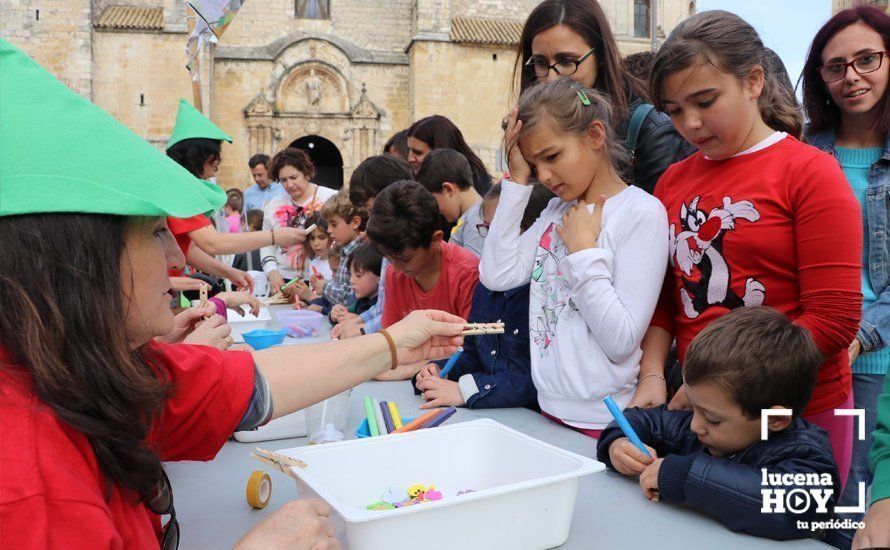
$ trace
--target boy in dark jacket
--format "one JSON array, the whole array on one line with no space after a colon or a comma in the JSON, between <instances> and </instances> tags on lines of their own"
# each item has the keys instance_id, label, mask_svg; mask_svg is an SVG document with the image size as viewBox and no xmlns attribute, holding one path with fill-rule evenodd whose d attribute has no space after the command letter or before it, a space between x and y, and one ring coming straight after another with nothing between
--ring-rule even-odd
<instances>
[{"instance_id":1,"label":"boy in dark jacket","mask_svg":"<svg viewBox=\"0 0 890 550\"><path fill-rule=\"evenodd\" d=\"M473 296L468 322L488 322L499 321L505 324L504 334L474 336L464 340L464 351L444 380L438 375L444 362L427 364L418 374L415 381L416 393L422 393L426 401L421 410L449 405L482 408L524 407L538 410L537 393L532 380L529 341L529 284L503 292L489 290L483 284L478 284ZM535 185L520 225L523 232L530 227L555 195L542 185ZM482 223L465 230L476 231L484 239L499 202L501 186L497 184L487 192L481 206Z\"/></svg>"},{"instance_id":2,"label":"boy in dark jacket","mask_svg":"<svg viewBox=\"0 0 890 550\"><path fill-rule=\"evenodd\" d=\"M601 433L596 458L624 475L639 475L641 488L647 497L673 503L686 503L720 520L731 530L781 540L815 536L808 524L829 519L840 489L837 468L826 431L799 418L812 394L822 357L808 332L781 314L766 307L739 307L710 324L690 345L684 366L684 382L693 411L670 411L664 406L651 409L628 409L624 414L653 457L647 457L628 441L614 422ZM793 489L804 489L810 505L801 510L801 498L783 498ZM792 415L761 415L764 409L791 409ZM760 436L763 424L769 432L766 440Z\"/></svg>"}]
</instances>

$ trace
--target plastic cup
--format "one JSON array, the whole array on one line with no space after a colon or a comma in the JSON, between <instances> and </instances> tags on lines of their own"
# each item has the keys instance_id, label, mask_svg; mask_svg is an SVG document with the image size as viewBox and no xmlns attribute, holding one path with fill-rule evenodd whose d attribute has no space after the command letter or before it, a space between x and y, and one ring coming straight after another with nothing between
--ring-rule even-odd
<instances>
[{"instance_id":1,"label":"plastic cup","mask_svg":"<svg viewBox=\"0 0 890 550\"><path fill-rule=\"evenodd\" d=\"M305 409L307 429L310 444L326 443L343 440L348 418L349 404L352 390L350 389Z\"/></svg>"}]
</instances>

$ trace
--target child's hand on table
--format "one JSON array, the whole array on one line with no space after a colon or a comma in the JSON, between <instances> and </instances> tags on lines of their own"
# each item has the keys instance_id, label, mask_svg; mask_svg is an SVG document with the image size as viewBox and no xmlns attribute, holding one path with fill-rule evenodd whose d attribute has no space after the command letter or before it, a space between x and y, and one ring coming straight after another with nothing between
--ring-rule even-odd
<instances>
[{"instance_id":1,"label":"child's hand on table","mask_svg":"<svg viewBox=\"0 0 890 550\"><path fill-rule=\"evenodd\" d=\"M462 406L466 404L460 391L458 382L451 381L440 377L437 375L427 375L422 378L418 375L417 388L421 391L426 403L420 406L420 409L430 409L445 406Z\"/></svg>"},{"instance_id":2,"label":"child's hand on table","mask_svg":"<svg viewBox=\"0 0 890 550\"><path fill-rule=\"evenodd\" d=\"M349 311L345 305L339 304L332 308L330 316L336 322L342 322L360 317L358 315Z\"/></svg>"},{"instance_id":3,"label":"child's hand on table","mask_svg":"<svg viewBox=\"0 0 890 550\"><path fill-rule=\"evenodd\" d=\"M583 200L579 199L576 205L570 206L564 215L562 227L556 226L557 232L564 242L569 254L584 250L597 248L597 241L602 225L602 215L606 199L606 195L600 195L595 202L594 212L590 213L587 208L587 203Z\"/></svg>"},{"instance_id":4,"label":"child's hand on table","mask_svg":"<svg viewBox=\"0 0 890 550\"><path fill-rule=\"evenodd\" d=\"M430 376L435 377L439 377L439 366L434 363L429 363L420 369L417 375L417 380Z\"/></svg>"},{"instance_id":5,"label":"child's hand on table","mask_svg":"<svg viewBox=\"0 0 890 550\"><path fill-rule=\"evenodd\" d=\"M331 329L331 336L342 339L357 337L362 335L361 330L364 326L364 323L359 316L357 323L355 319L350 319L340 322Z\"/></svg>"},{"instance_id":6,"label":"child's hand on table","mask_svg":"<svg viewBox=\"0 0 890 550\"><path fill-rule=\"evenodd\" d=\"M643 453L624 436L612 442L609 448L609 455L611 463L615 470L624 475L641 475L653 462L653 458L648 457ZM646 448L652 457L657 457L656 451L647 445Z\"/></svg>"},{"instance_id":7,"label":"child's hand on table","mask_svg":"<svg viewBox=\"0 0 890 550\"><path fill-rule=\"evenodd\" d=\"M665 458L658 458L648 465L640 476L639 482L641 488L648 499L657 501L659 497L658 481L658 477L660 466L664 459Z\"/></svg>"},{"instance_id":8,"label":"child's hand on table","mask_svg":"<svg viewBox=\"0 0 890 550\"><path fill-rule=\"evenodd\" d=\"M239 292L221 292L214 296L214 297L223 301L227 308L234 310L238 314L243 317L244 313L240 306L246 303L250 309L250 313L255 316L258 316L260 311L260 303L252 293L241 291Z\"/></svg>"},{"instance_id":9,"label":"child's hand on table","mask_svg":"<svg viewBox=\"0 0 890 550\"><path fill-rule=\"evenodd\" d=\"M318 297L314 291L302 280L298 280L290 286L284 289L283 291L286 295L293 296L297 296L304 301L309 302L317 298Z\"/></svg>"}]
</instances>

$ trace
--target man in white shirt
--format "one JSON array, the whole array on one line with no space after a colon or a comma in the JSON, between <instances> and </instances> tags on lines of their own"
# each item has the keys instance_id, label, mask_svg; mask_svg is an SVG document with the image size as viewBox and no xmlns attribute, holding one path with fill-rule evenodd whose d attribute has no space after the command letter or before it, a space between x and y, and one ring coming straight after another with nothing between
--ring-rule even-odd
<instances>
[{"instance_id":1,"label":"man in white shirt","mask_svg":"<svg viewBox=\"0 0 890 550\"><path fill-rule=\"evenodd\" d=\"M281 184L270 179L268 172L269 165L271 160L269 156L261 153L252 156L249 161L250 170L255 184L247 188L244 192L244 212L254 209L263 210L270 200L279 197L286 197L287 195Z\"/></svg>"}]
</instances>

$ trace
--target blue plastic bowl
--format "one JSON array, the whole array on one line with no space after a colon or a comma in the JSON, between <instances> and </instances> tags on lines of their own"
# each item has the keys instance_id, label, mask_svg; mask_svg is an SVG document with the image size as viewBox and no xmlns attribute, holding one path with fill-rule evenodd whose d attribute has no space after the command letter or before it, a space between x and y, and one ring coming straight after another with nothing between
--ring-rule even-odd
<instances>
[{"instance_id":1,"label":"blue plastic bowl","mask_svg":"<svg viewBox=\"0 0 890 550\"><path fill-rule=\"evenodd\" d=\"M282 343L286 334L285 330L276 330L257 329L247 332L241 334L246 343L256 350L260 350Z\"/></svg>"},{"instance_id":2,"label":"blue plastic bowl","mask_svg":"<svg viewBox=\"0 0 890 550\"><path fill-rule=\"evenodd\" d=\"M368 425L367 418L364 418L356 430L355 433L356 438L366 438L371 437ZM407 424L415 419L413 418L403 418L403 424Z\"/></svg>"}]
</instances>

